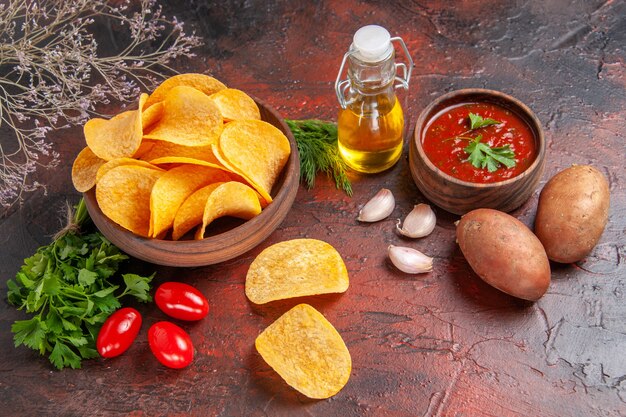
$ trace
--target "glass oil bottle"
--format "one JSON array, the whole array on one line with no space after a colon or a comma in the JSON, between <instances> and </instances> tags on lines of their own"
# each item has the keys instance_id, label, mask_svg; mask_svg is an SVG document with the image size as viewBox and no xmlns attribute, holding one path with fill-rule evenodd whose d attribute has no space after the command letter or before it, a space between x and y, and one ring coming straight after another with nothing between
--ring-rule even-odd
<instances>
[{"instance_id":1,"label":"glass oil bottle","mask_svg":"<svg viewBox=\"0 0 626 417\"><path fill-rule=\"evenodd\" d=\"M341 107L338 118L338 145L341 156L352 169L364 173L377 173L392 167L398 160L402 153L404 138L404 116L402 106L395 93L396 88L408 89L413 62L402 39L397 37L391 38L388 30L376 25L368 25L360 29L355 33L352 44L343 59L335 85L336 93ZM407 63L395 63L394 41L399 42L407 59ZM347 62L347 79L340 80Z\"/></svg>"}]
</instances>

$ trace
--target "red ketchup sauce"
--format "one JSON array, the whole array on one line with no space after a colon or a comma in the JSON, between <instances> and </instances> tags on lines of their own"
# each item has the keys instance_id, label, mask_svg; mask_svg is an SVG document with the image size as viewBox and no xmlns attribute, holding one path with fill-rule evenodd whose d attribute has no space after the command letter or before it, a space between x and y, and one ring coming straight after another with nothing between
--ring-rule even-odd
<instances>
[{"instance_id":1,"label":"red ketchup sauce","mask_svg":"<svg viewBox=\"0 0 626 417\"><path fill-rule=\"evenodd\" d=\"M476 183L492 183L506 180L514 177L525 171L534 161L537 153L535 136L529 126L518 116L513 112L504 107L491 103L462 103L444 109L431 119L421 140L423 149L430 161L438 168L444 172L460 180ZM490 172L485 168L476 168L468 160L469 155L464 150L471 141L457 138L457 137L476 138L479 134L483 136L480 142L495 147L503 146L508 144L515 153L516 166L508 168L501 164L495 172ZM491 118L503 123L470 130L469 112L482 116L484 119Z\"/></svg>"}]
</instances>

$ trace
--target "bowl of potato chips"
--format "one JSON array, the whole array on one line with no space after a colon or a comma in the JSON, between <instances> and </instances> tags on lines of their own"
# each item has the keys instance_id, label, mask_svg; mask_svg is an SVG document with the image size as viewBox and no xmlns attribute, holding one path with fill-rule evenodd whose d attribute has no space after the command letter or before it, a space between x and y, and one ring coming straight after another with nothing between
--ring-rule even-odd
<instances>
[{"instance_id":1,"label":"bowl of potato chips","mask_svg":"<svg viewBox=\"0 0 626 417\"><path fill-rule=\"evenodd\" d=\"M167 79L150 94L141 94L136 109L125 111L109 119L93 118L84 125L84 132L87 145L78 155L72 167L72 178L75 188L83 193L90 216L103 235L131 256L160 265L187 267L209 265L229 260L250 250L267 238L280 224L292 206L299 185L299 159L295 139L279 114L261 101L240 90L229 88L215 78L202 74L182 74Z\"/></svg>"}]
</instances>

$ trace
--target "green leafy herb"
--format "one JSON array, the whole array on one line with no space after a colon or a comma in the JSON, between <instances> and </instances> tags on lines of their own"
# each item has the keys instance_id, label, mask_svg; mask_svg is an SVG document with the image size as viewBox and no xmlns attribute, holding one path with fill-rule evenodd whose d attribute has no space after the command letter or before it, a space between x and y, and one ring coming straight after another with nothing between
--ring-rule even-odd
<instances>
[{"instance_id":1,"label":"green leafy herb","mask_svg":"<svg viewBox=\"0 0 626 417\"><path fill-rule=\"evenodd\" d=\"M479 115L469 112L470 125L470 129L473 130L484 127L499 124L503 122L495 120L491 118L486 118L486 119Z\"/></svg>"},{"instance_id":2,"label":"green leafy herb","mask_svg":"<svg viewBox=\"0 0 626 417\"><path fill-rule=\"evenodd\" d=\"M489 172L493 172L497 170L500 164L504 165L508 168L514 167L516 163L514 158L515 154L508 144L501 147L491 147L487 144L480 142L482 135L479 135L472 140L468 146L464 148L464 151L469 154L468 162L469 160L475 168L487 168Z\"/></svg>"},{"instance_id":3,"label":"green leafy herb","mask_svg":"<svg viewBox=\"0 0 626 417\"><path fill-rule=\"evenodd\" d=\"M470 126L470 130L456 136L444 140L468 140L470 143L463 149L469 156L467 161L471 163L474 167L483 169L487 168L488 172L495 172L501 164L508 168L514 167L516 164L514 151L508 144L500 147L491 147L489 144L480 142L482 138L481 133L474 138L467 136L471 131L492 125L503 123L490 118L483 118L482 116L469 112Z\"/></svg>"},{"instance_id":4,"label":"green leafy herb","mask_svg":"<svg viewBox=\"0 0 626 417\"><path fill-rule=\"evenodd\" d=\"M317 120L285 120L296 140L300 157L301 169L301 180L307 183L308 188L312 188L315 183L315 178L318 172L323 172L334 179L337 188L345 191L347 195L352 196L352 187L346 173L348 167L339 154L337 143L337 127L334 123Z\"/></svg>"},{"instance_id":5,"label":"green leafy herb","mask_svg":"<svg viewBox=\"0 0 626 417\"><path fill-rule=\"evenodd\" d=\"M147 277L131 274L122 275L124 289L116 294L121 285L114 284L113 278L121 262L129 258L99 233L80 234L79 230L89 218L82 199L69 225L57 235L51 244L39 248L34 255L26 259L15 279L7 281L9 302L33 315L31 319L15 321L12 327L15 347L23 345L39 351L41 355L48 355L52 364L59 369L65 367L80 368L81 360L98 356L94 345L100 327L110 314L121 306L119 299L127 294L141 301L151 301L150 284L154 274Z\"/></svg>"}]
</instances>

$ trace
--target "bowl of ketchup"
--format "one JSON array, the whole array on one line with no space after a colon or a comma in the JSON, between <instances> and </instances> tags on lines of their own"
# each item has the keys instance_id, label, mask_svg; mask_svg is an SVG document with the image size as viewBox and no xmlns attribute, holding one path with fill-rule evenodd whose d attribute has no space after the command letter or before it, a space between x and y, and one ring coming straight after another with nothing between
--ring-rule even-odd
<instances>
[{"instance_id":1,"label":"bowl of ketchup","mask_svg":"<svg viewBox=\"0 0 626 417\"><path fill-rule=\"evenodd\" d=\"M416 123L414 134L410 141L409 152L409 162L412 177L421 193L434 204L452 213L461 215L476 208L490 208L509 212L519 207L531 196L540 181L545 163L545 140L541 124L531 109L520 101L508 95L497 91L484 89L462 89L445 94L428 105L421 113Z\"/></svg>"}]
</instances>

